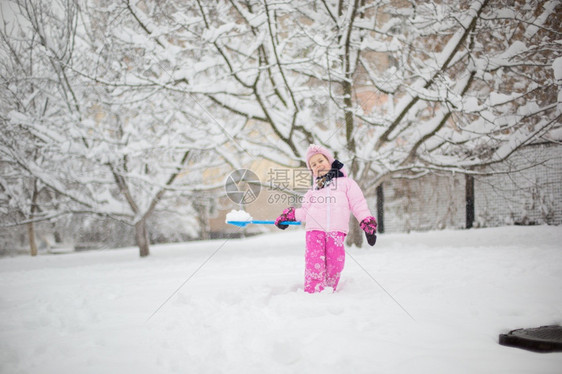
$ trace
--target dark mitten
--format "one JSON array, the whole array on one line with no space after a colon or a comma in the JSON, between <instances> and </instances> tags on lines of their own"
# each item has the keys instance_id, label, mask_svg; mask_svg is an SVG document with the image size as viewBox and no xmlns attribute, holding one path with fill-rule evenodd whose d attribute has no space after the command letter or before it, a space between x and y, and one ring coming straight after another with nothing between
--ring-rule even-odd
<instances>
[{"instance_id":1,"label":"dark mitten","mask_svg":"<svg viewBox=\"0 0 562 374\"><path fill-rule=\"evenodd\" d=\"M281 215L275 220L275 226L276 226L281 229L284 230L289 226L287 225L281 224L281 222L288 221L294 221L296 220L295 215L295 211L293 207L290 207L285 209Z\"/></svg>"},{"instance_id":2,"label":"dark mitten","mask_svg":"<svg viewBox=\"0 0 562 374\"><path fill-rule=\"evenodd\" d=\"M375 218L371 216L372 217L367 217L363 220L361 221L360 226L363 231L365 231L365 236L366 234L367 241L370 246L374 246L376 242L377 237L376 236L376 232L377 224Z\"/></svg>"},{"instance_id":3,"label":"dark mitten","mask_svg":"<svg viewBox=\"0 0 562 374\"><path fill-rule=\"evenodd\" d=\"M377 238L376 234L371 234L365 233L367 240L367 241L370 246L374 246L376 242Z\"/></svg>"}]
</instances>

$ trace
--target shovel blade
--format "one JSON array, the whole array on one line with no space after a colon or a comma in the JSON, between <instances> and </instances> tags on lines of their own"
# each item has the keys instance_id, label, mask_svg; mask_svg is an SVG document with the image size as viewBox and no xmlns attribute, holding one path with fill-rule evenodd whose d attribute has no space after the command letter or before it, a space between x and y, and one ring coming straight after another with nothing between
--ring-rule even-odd
<instances>
[{"instance_id":1,"label":"shovel blade","mask_svg":"<svg viewBox=\"0 0 562 374\"><path fill-rule=\"evenodd\" d=\"M240 227L246 227L252 221L227 221L228 224L231 224Z\"/></svg>"}]
</instances>

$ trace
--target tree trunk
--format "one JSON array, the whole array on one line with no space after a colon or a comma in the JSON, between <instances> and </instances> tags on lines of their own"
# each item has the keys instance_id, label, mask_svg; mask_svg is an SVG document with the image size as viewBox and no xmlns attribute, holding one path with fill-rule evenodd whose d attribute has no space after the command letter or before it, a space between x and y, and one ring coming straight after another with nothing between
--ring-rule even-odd
<instances>
[{"instance_id":1,"label":"tree trunk","mask_svg":"<svg viewBox=\"0 0 562 374\"><path fill-rule=\"evenodd\" d=\"M349 227L349 231L347 236L346 243L349 247L350 246L354 245L360 248L362 246L363 242L363 232L360 227L357 221L353 216L350 220Z\"/></svg>"},{"instance_id":2,"label":"tree trunk","mask_svg":"<svg viewBox=\"0 0 562 374\"><path fill-rule=\"evenodd\" d=\"M380 233L384 233L384 194L383 185L382 183L376 187L376 191L377 211L377 232Z\"/></svg>"},{"instance_id":3,"label":"tree trunk","mask_svg":"<svg viewBox=\"0 0 562 374\"><path fill-rule=\"evenodd\" d=\"M27 225L28 235L29 240L30 252L31 256L37 256L38 251L36 241L33 222L29 222Z\"/></svg>"},{"instance_id":4,"label":"tree trunk","mask_svg":"<svg viewBox=\"0 0 562 374\"><path fill-rule=\"evenodd\" d=\"M470 175L466 174L465 180L466 188L465 196L466 204L466 228L472 228L475 216L474 195L474 177Z\"/></svg>"},{"instance_id":5,"label":"tree trunk","mask_svg":"<svg viewBox=\"0 0 562 374\"><path fill-rule=\"evenodd\" d=\"M200 227L199 234L201 240L206 240L210 239L209 220L209 208L206 202L207 200L200 196L195 199L193 206L197 213L197 219Z\"/></svg>"},{"instance_id":6,"label":"tree trunk","mask_svg":"<svg viewBox=\"0 0 562 374\"><path fill-rule=\"evenodd\" d=\"M37 209L37 205L38 193L39 193L37 185L37 179L33 179L33 190L31 200L30 217L29 215L30 221L27 225L29 241L30 248L30 252L31 256L37 256L37 252L38 253L36 240L33 220L35 213Z\"/></svg>"},{"instance_id":7,"label":"tree trunk","mask_svg":"<svg viewBox=\"0 0 562 374\"><path fill-rule=\"evenodd\" d=\"M148 232L146 228L146 222L145 217L135 224L135 235L136 243L139 248L140 257L147 257L149 254L149 243Z\"/></svg>"}]
</instances>

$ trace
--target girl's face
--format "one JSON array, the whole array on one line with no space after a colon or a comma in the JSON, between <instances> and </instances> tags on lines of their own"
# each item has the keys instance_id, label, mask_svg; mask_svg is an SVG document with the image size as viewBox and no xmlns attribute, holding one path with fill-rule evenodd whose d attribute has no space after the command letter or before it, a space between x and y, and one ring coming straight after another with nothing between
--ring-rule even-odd
<instances>
[{"instance_id":1,"label":"girl's face","mask_svg":"<svg viewBox=\"0 0 562 374\"><path fill-rule=\"evenodd\" d=\"M321 177L323 176L330 171L331 167L328 160L324 155L320 154L314 154L309 160L309 164L315 177Z\"/></svg>"}]
</instances>

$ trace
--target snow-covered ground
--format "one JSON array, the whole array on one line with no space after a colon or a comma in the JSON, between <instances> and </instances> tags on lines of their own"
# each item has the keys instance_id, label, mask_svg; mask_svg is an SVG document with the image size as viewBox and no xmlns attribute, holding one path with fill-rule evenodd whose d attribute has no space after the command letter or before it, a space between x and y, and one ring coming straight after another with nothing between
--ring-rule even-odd
<instances>
[{"instance_id":1,"label":"snow-covered ground","mask_svg":"<svg viewBox=\"0 0 562 374\"><path fill-rule=\"evenodd\" d=\"M302 291L304 232L297 229L250 238L152 246L150 258L140 259L136 248L81 253L0 259L0 373L399 373L561 373L562 353L541 354L498 345L498 335L512 329L562 323L562 227L540 226L381 235L375 248L349 249L339 292L308 295Z\"/></svg>"}]
</instances>

